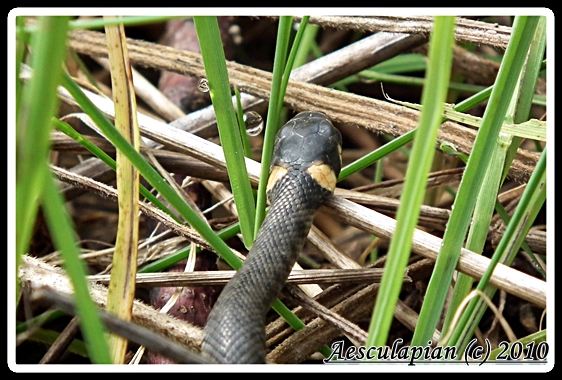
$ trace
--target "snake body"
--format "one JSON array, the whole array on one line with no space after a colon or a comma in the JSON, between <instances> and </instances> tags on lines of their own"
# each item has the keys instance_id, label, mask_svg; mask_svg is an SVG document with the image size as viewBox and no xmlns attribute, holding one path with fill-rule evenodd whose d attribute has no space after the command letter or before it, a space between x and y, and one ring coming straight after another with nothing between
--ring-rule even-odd
<instances>
[{"instance_id":1,"label":"snake body","mask_svg":"<svg viewBox=\"0 0 562 380\"><path fill-rule=\"evenodd\" d=\"M276 138L267 191L271 206L257 237L243 265L225 287L209 315L204 331L202 353L209 361L217 363L265 363L265 317L272 304L278 296L303 246L317 208L333 193L341 165L341 135L323 113L310 111L300 113L281 128Z\"/></svg>"}]
</instances>

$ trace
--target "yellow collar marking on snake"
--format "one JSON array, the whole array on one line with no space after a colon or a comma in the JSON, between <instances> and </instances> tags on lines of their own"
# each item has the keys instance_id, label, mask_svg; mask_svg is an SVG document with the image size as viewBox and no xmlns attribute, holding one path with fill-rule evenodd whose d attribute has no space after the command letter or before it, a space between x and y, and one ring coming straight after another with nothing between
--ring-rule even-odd
<instances>
[{"instance_id":1,"label":"yellow collar marking on snake","mask_svg":"<svg viewBox=\"0 0 562 380\"><path fill-rule=\"evenodd\" d=\"M266 191L269 192L282 177L287 174L287 169L281 166L275 165L277 166L272 167L268 180Z\"/></svg>"},{"instance_id":2,"label":"yellow collar marking on snake","mask_svg":"<svg viewBox=\"0 0 562 380\"><path fill-rule=\"evenodd\" d=\"M331 167L327 164L319 162L309 166L306 171L318 184L327 190L333 192L336 186L337 178ZM271 170L268 180L266 191L269 192L282 177L286 175L288 170L282 166L276 165Z\"/></svg>"},{"instance_id":3,"label":"yellow collar marking on snake","mask_svg":"<svg viewBox=\"0 0 562 380\"><path fill-rule=\"evenodd\" d=\"M336 186L337 178L334 172L330 166L324 163L315 163L307 168L306 172L321 186L327 190L333 192Z\"/></svg>"}]
</instances>

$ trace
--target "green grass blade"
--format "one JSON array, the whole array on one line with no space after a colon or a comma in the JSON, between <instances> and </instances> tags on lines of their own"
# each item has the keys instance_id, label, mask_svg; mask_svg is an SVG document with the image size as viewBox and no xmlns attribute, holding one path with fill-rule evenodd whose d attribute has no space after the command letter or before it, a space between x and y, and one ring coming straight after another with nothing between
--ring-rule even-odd
<instances>
[{"instance_id":1,"label":"green grass blade","mask_svg":"<svg viewBox=\"0 0 562 380\"><path fill-rule=\"evenodd\" d=\"M72 138L83 146L94 155L108 165L112 170L116 171L116 161L107 154L76 131L68 124L53 117L52 122L55 127L68 136ZM181 223L180 219L173 213L144 186L141 183L140 188L140 192L144 197L161 210L165 212L177 222Z\"/></svg>"},{"instance_id":2,"label":"green grass blade","mask_svg":"<svg viewBox=\"0 0 562 380\"><path fill-rule=\"evenodd\" d=\"M23 81L20 77L20 63L24 61L26 50L26 45L29 38L28 34L21 33L16 35L15 70L15 79L16 97L15 101L16 107L16 115L20 114L19 113L19 107L21 103L21 97L22 93ZM25 24L26 17L19 16L15 18L16 24L16 28L22 29Z\"/></svg>"},{"instance_id":3,"label":"green grass blade","mask_svg":"<svg viewBox=\"0 0 562 380\"><path fill-rule=\"evenodd\" d=\"M504 160L511 138L509 135L500 134L497 143L493 147L491 165L486 173L475 208L473 219L467 239L466 248L476 253L480 254L484 247L495 208L497 196L497 190L499 190L502 177L503 165L500 165ZM443 331L447 331L455 312L463 300L468 294L472 288L473 279L469 276L459 272L455 285L449 308L443 327Z\"/></svg>"},{"instance_id":4,"label":"green grass blade","mask_svg":"<svg viewBox=\"0 0 562 380\"><path fill-rule=\"evenodd\" d=\"M239 132L238 124L232 103L232 99L225 57L220 35L217 19L213 16L196 16L194 20L210 90L210 94L217 121L220 139L225 155L227 168L234 198L237 208L244 243L248 249L253 244L254 236L255 207L254 198L245 163L244 149Z\"/></svg>"},{"instance_id":5,"label":"green grass blade","mask_svg":"<svg viewBox=\"0 0 562 380\"><path fill-rule=\"evenodd\" d=\"M60 339L61 334L59 332L46 329L39 328L34 331L32 335L27 340L39 343L47 346L51 346L57 342L57 339ZM83 357L89 360L89 356L87 348L83 341L77 340L79 339L74 339L68 346L66 349L66 352L75 354Z\"/></svg>"},{"instance_id":6,"label":"green grass blade","mask_svg":"<svg viewBox=\"0 0 562 380\"><path fill-rule=\"evenodd\" d=\"M78 19L70 21L69 26L71 30L82 29L102 29L106 26L113 25L117 25L121 22L114 20L106 20L102 18L90 18L86 19ZM123 22L122 23L126 26L141 26L165 21L176 18L185 18L185 16L128 16L122 18ZM21 33L23 31L27 33L36 33L38 30L36 25L18 25L17 33Z\"/></svg>"},{"instance_id":7,"label":"green grass blade","mask_svg":"<svg viewBox=\"0 0 562 380\"><path fill-rule=\"evenodd\" d=\"M431 339L442 311L445 300L468 228L478 193L491 159L489 153L496 140L508 109L510 101L516 85L538 21L538 17L518 17L515 22L511 39L506 50L494 87L479 130L453 205L451 216L444 234L443 243L427 291L413 338L412 345L418 345L425 346Z\"/></svg>"},{"instance_id":8,"label":"green grass blade","mask_svg":"<svg viewBox=\"0 0 562 380\"><path fill-rule=\"evenodd\" d=\"M199 232L204 239L223 257L228 264L237 270L241 265L241 261L207 224L193 211L164 179L159 174L119 133L111 123L105 116L88 98L71 78L68 74L64 74L62 83L80 106L90 117L114 146L125 154L141 174L171 205L195 230Z\"/></svg>"},{"instance_id":9,"label":"green grass blade","mask_svg":"<svg viewBox=\"0 0 562 380\"><path fill-rule=\"evenodd\" d=\"M91 19L82 19L74 20L70 23L71 29L100 29L107 26L123 24L125 26L140 26L163 22L176 18L185 18L185 16L171 16L129 16L120 18L121 22L114 20L109 20L101 18Z\"/></svg>"},{"instance_id":10,"label":"green grass blade","mask_svg":"<svg viewBox=\"0 0 562 380\"><path fill-rule=\"evenodd\" d=\"M98 315L98 309L90 297L88 284L86 280L87 270L85 264L79 257L74 231L70 217L65 209L64 201L55 183L55 179L51 177L45 184L44 209L48 226L56 247L61 253L66 271L73 284L77 314L80 318L81 330L85 340L92 363L100 364L108 364L112 363L107 343L105 339L105 331L101 320ZM48 165L42 165L47 172Z\"/></svg>"},{"instance_id":11,"label":"green grass blade","mask_svg":"<svg viewBox=\"0 0 562 380\"><path fill-rule=\"evenodd\" d=\"M16 264L18 268L21 261L21 256L27 251L39 202L48 171L38 163L47 162L50 138L50 121L55 112L58 102L56 91L62 70L62 64L66 51L66 34L68 30L68 17L40 17L37 27L40 32L33 35L31 39L31 67L37 69L37 74L21 89L22 93L16 97L21 99L16 117L16 210L17 214L16 223Z\"/></svg>"},{"instance_id":12,"label":"green grass blade","mask_svg":"<svg viewBox=\"0 0 562 380\"><path fill-rule=\"evenodd\" d=\"M466 248L474 252L480 252L483 247L490 222L484 222L480 230L482 235L474 240L474 231L478 229L478 224L481 219L479 211L485 203L491 213L485 218L490 220L494 207L508 226L510 218L505 212L502 205L496 200L496 196L484 190L498 188L500 183L504 180L516 151L521 141L519 137L500 134L500 143L495 145L492 154L492 164L486 174L484 183L475 208L473 222L467 241ZM534 91L541 65L546 41L545 27L546 19L542 17L535 31L535 40L530 48L525 69L505 120L514 123L522 123L528 119ZM459 273L452 298L442 331L448 331L450 323L456 310L461 302L468 294L472 287L473 279L466 275ZM544 274L544 271L530 250L527 244L523 242L522 247L533 261L538 269ZM459 324L455 329L465 331L465 341L472 330ZM501 162L505 162L503 166L503 173L499 171ZM480 300L481 307L486 308ZM493 293L488 296L493 297Z\"/></svg>"},{"instance_id":13,"label":"green grass blade","mask_svg":"<svg viewBox=\"0 0 562 380\"><path fill-rule=\"evenodd\" d=\"M104 328L97 314L97 310L89 295L87 283L85 277L86 272L79 259L74 239L75 234L69 217L64 208L64 203L49 172L48 165L48 151L50 142L51 120L58 104L57 89L61 78L63 61L66 54L66 38L68 30L68 17L40 17L37 24L37 32L31 38L32 61L31 66L36 73L22 89L21 100L17 117L17 138L16 145L17 153L16 208L18 217L16 219L16 263L19 267L21 257L27 250L38 205L42 201L48 223L55 245L62 253L65 268L76 291L76 307L91 358L94 363L110 363L109 351L105 341Z\"/></svg>"},{"instance_id":14,"label":"green grass blade","mask_svg":"<svg viewBox=\"0 0 562 380\"><path fill-rule=\"evenodd\" d=\"M316 37L318 33L319 28L317 25L313 25L307 24L307 25L302 36L302 39L298 47L293 66L295 68L304 65L307 61L308 56L314 48L317 46L316 41ZM307 23L310 16L306 16Z\"/></svg>"},{"instance_id":15,"label":"green grass blade","mask_svg":"<svg viewBox=\"0 0 562 380\"><path fill-rule=\"evenodd\" d=\"M421 71L425 71L427 66L425 57L421 54L417 53L406 53L394 57L378 64L366 71L380 73L391 74L400 73Z\"/></svg>"},{"instance_id":16,"label":"green grass blade","mask_svg":"<svg viewBox=\"0 0 562 380\"><path fill-rule=\"evenodd\" d=\"M338 182L359 171L367 167L410 142L414 139L417 128L391 141L372 152L343 167L338 178ZM493 86L491 86L475 94L454 106L454 110L460 112L466 111L479 104L489 98ZM448 154L454 154L451 150L447 150Z\"/></svg>"},{"instance_id":17,"label":"green grass blade","mask_svg":"<svg viewBox=\"0 0 562 380\"><path fill-rule=\"evenodd\" d=\"M308 23L310 16L304 16L299 24L296 36L295 36L284 71L281 85L280 94L284 94L293 68L298 67L303 64L306 57L306 52L308 52L314 42L312 36L316 34L313 30L312 33L306 33L313 28L310 28ZM289 110L283 107L283 97L280 97L279 102L279 111L278 120L287 120L287 115ZM306 45L302 43L306 41Z\"/></svg>"},{"instance_id":18,"label":"green grass blade","mask_svg":"<svg viewBox=\"0 0 562 380\"><path fill-rule=\"evenodd\" d=\"M66 315L65 313L59 310L50 309L36 316L31 317L25 321L16 321L16 326L15 330L17 334L26 332L26 331L42 326L59 318Z\"/></svg>"},{"instance_id":19,"label":"green grass blade","mask_svg":"<svg viewBox=\"0 0 562 380\"><path fill-rule=\"evenodd\" d=\"M284 95L293 67L296 67L296 61L300 51L305 49L301 49L301 42L307 29L307 27L310 16L304 16L301 21L291 49L289 53L283 74L282 79L281 87L281 91ZM279 109L282 105L283 99L281 97L278 101ZM303 57L298 57L301 59Z\"/></svg>"},{"instance_id":20,"label":"green grass blade","mask_svg":"<svg viewBox=\"0 0 562 380\"><path fill-rule=\"evenodd\" d=\"M413 140L417 129L416 128L393 140L384 145L379 148L344 167L341 171L337 181L340 181L357 172L371 165L377 161L400 148Z\"/></svg>"},{"instance_id":21,"label":"green grass blade","mask_svg":"<svg viewBox=\"0 0 562 380\"><path fill-rule=\"evenodd\" d=\"M147 163L144 159L116 130L109 120L103 114L86 96L67 73L63 77L63 85L69 92L80 106L91 118L116 148L121 150L124 154L130 160L140 173L180 214L219 254L230 266L236 270L241 267L242 261L235 255L224 241L202 220L198 216L169 185L165 182L154 168ZM290 321L290 326L296 329L301 328L300 324L291 322L295 318L287 308L274 307L275 310L285 319ZM138 272L146 272L145 267L144 269Z\"/></svg>"},{"instance_id":22,"label":"green grass blade","mask_svg":"<svg viewBox=\"0 0 562 380\"><path fill-rule=\"evenodd\" d=\"M275 137L279 128L279 115L284 95L284 91L282 87L283 74L285 70L289 39L292 25L292 17L288 16L281 16L279 22L277 40L275 53L271 93L267 116L262 153L260 179L257 193L256 210L256 216L254 228L254 238L255 238L265 218L265 211L267 198L266 189L269 174L269 170Z\"/></svg>"},{"instance_id":23,"label":"green grass blade","mask_svg":"<svg viewBox=\"0 0 562 380\"><path fill-rule=\"evenodd\" d=\"M139 269L137 273L152 273L161 271L170 267L188 257L191 250L191 246L188 246L176 252L146 265ZM229 239L233 237L240 232L240 227L238 222L232 225L225 228L216 234L223 240ZM199 252L201 248L197 248L197 252Z\"/></svg>"},{"instance_id":24,"label":"green grass blade","mask_svg":"<svg viewBox=\"0 0 562 380\"><path fill-rule=\"evenodd\" d=\"M453 37L455 18L447 16L435 17L433 32L431 36L427 75L428 81L422 95L422 103L423 107L418 129L406 175L403 195L397 213L397 224L395 234L391 240L384 274L382 279L370 325L367 346L382 346L386 344L388 333L393 316L395 307L402 284L395 280L402 277L410 254L413 233L416 226L424 194L428 175L434 153L434 146L441 121L441 114L446 96L449 74L451 70Z\"/></svg>"},{"instance_id":25,"label":"green grass blade","mask_svg":"<svg viewBox=\"0 0 562 380\"><path fill-rule=\"evenodd\" d=\"M531 100L535 91L538 76L542 67L544 53L546 46L546 17L541 17L537 26L534 37L534 41L530 49L527 60L526 68L519 87L519 93L516 102L513 102L513 123L521 123L529 119L529 115L532 103ZM509 150L504 167L504 178L506 177L514 157L522 139L515 137Z\"/></svg>"},{"instance_id":26,"label":"green grass blade","mask_svg":"<svg viewBox=\"0 0 562 380\"><path fill-rule=\"evenodd\" d=\"M244 153L245 157L252 158L251 146L249 140L247 129L247 126L244 120L244 114L240 94L239 90L235 87L234 89L236 98L237 110L236 114L239 128L239 131L243 145Z\"/></svg>"},{"instance_id":27,"label":"green grass blade","mask_svg":"<svg viewBox=\"0 0 562 380\"><path fill-rule=\"evenodd\" d=\"M262 168L260 180L260 189L264 181L262 200L264 209L261 215L265 215L265 187L269 172L269 164L274 140L278 127L278 115L281 107L288 78L284 81L285 85L283 87L283 71L291 70L285 62L286 54L290 32L292 17L281 17L274 69L274 77L272 85L272 92L266 127L266 138L270 140L269 148L265 149L265 140L262 159ZM219 79L224 84L228 84L228 78L226 74L226 66L224 66L225 75L212 80L210 70L207 65L208 60L217 65L219 60L224 63L224 53L220 56L205 55L203 45L201 44L202 53L211 90L211 96L217 117L220 134L219 113L213 95L213 89ZM216 38L220 37L218 33L218 25L215 18L205 17L194 17L195 23L199 37L210 32L216 28ZM272 307L295 329L303 328L302 322L283 304L278 299ZM238 153L243 151L240 138L234 134L236 119L231 123L232 129L232 136L227 137L227 143L231 140L237 140L240 145L237 149ZM226 103L230 104L229 113L234 117L230 94L225 92L224 108ZM228 165L228 154L222 134L221 138L227 159L227 167L230 177L232 169L239 169ZM256 213L255 235L262 224L258 222L261 217ZM246 191L247 197L253 201L253 195L251 191ZM241 209L236 198L233 185L233 191L238 209L241 214ZM258 211L259 209L260 199L258 194ZM240 224L242 229L242 217L240 217ZM249 181L246 173L245 179ZM244 237L245 243L249 241Z\"/></svg>"},{"instance_id":28,"label":"green grass blade","mask_svg":"<svg viewBox=\"0 0 562 380\"><path fill-rule=\"evenodd\" d=\"M510 222L496 250L492 256L490 265L480 280L476 288L486 294L490 299L497 289L489 285L489 280L496 265L500 262L510 265L542 206L546 198L546 149L545 149L533 173ZM460 352L464 351L467 344L485 311L485 307L479 299L473 299L467 306L448 344L456 346Z\"/></svg>"},{"instance_id":29,"label":"green grass blade","mask_svg":"<svg viewBox=\"0 0 562 380\"><path fill-rule=\"evenodd\" d=\"M278 299L277 299L272 306L272 307L279 315L283 317L288 324L296 331L300 330L307 325L299 319L296 315L291 312L292 311ZM319 350L324 356L329 357L332 351L328 346L324 345Z\"/></svg>"},{"instance_id":30,"label":"green grass blade","mask_svg":"<svg viewBox=\"0 0 562 380\"><path fill-rule=\"evenodd\" d=\"M531 347L538 347L542 342L546 342L547 336L547 330L545 329L534 333L527 336L519 339L515 342L511 342L508 348L507 352L511 352L511 348L514 344L521 343L524 348L528 348L529 352L533 352ZM499 347L491 351L488 360L496 360L497 358L502 352L505 353L505 347Z\"/></svg>"}]
</instances>

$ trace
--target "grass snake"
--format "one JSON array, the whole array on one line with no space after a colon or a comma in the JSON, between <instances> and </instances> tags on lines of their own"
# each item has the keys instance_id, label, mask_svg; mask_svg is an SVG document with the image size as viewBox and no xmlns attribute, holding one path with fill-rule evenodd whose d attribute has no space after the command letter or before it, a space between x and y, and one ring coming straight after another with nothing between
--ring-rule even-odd
<instances>
[{"instance_id":1,"label":"grass snake","mask_svg":"<svg viewBox=\"0 0 562 380\"><path fill-rule=\"evenodd\" d=\"M268 181L267 192L271 206L257 237L243 265L225 287L209 315L204 331L202 353L211 363L264 363L266 354L265 343L265 317L272 304L278 296L303 246L317 209L333 192L341 167L341 134L322 112L306 111L298 114L284 125L277 134Z\"/></svg>"}]
</instances>

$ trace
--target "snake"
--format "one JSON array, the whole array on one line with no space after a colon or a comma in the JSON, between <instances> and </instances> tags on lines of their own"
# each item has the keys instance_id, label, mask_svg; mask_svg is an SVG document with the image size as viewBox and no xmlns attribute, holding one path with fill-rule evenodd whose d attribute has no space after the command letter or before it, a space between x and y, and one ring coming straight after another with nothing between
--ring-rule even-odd
<instances>
[{"instance_id":1,"label":"snake","mask_svg":"<svg viewBox=\"0 0 562 380\"><path fill-rule=\"evenodd\" d=\"M210 363L229 364L257 364L266 362L265 329L266 314L279 295L298 256L303 247L317 209L333 194L341 167L342 138L340 133L324 113L316 111L305 111L297 114L278 130L275 140L266 190L270 207L253 244L242 266L225 286L209 314L204 330L201 352Z\"/></svg>"}]
</instances>

